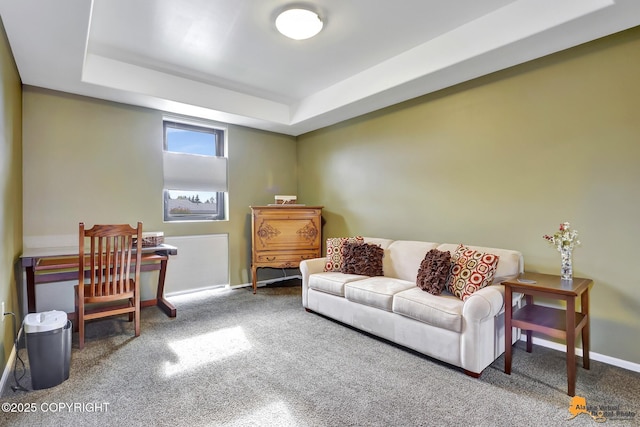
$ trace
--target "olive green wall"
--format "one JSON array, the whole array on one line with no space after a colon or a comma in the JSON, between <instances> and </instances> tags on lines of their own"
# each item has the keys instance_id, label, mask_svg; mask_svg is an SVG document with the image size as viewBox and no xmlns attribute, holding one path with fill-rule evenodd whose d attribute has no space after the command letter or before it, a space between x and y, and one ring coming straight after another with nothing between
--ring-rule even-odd
<instances>
[{"instance_id":1,"label":"olive green wall","mask_svg":"<svg viewBox=\"0 0 640 427\"><path fill-rule=\"evenodd\" d=\"M165 232L165 236L181 236L211 234L229 234L230 284L250 282L250 205L270 203L276 193L296 193L296 138L234 126L228 126L229 186L229 220L217 222L163 223L162 196L163 177L162 170L163 112L26 86L23 91L24 129L23 142L24 194L24 240L76 235L78 223L134 223L139 220L143 221L145 230Z\"/></svg>"},{"instance_id":2,"label":"olive green wall","mask_svg":"<svg viewBox=\"0 0 640 427\"><path fill-rule=\"evenodd\" d=\"M19 309L17 293L15 265L22 250L22 184L21 121L21 82L6 36L4 26L0 20L0 205L0 302L5 302L5 311L16 313L17 328L22 318ZM14 338L13 319L7 315L0 327L0 334L3 344L0 350L0 366L4 369L13 345Z\"/></svg>"},{"instance_id":3,"label":"olive green wall","mask_svg":"<svg viewBox=\"0 0 640 427\"><path fill-rule=\"evenodd\" d=\"M217 223L163 224L161 200L161 112L25 86L21 108L19 79L5 39L0 45L2 68L2 119L0 176L3 213L0 229L2 271L0 293L16 305L12 267L21 249L23 198L25 238L75 234L78 221L144 221L146 230L163 230L167 236L229 233L230 283L249 282L250 224L248 205L270 203L274 194L297 194L303 203L325 205L323 237L357 234L394 238L464 243L517 249L524 252L527 270L558 273L560 255L540 237L555 230L561 221L570 221L581 233L582 246L574 252L575 274L595 279L592 300L592 351L640 364L640 346L636 343L640 330L640 278L633 273L634 251L640 232L640 191L640 143L640 28L634 29L306 135L295 138L229 125L230 221ZM112 162L119 161L126 157L113 184L102 184ZM20 159L20 109L23 108L24 160ZM20 191L21 163L24 169L24 197ZM92 194L90 203L79 198L77 194ZM115 191L114 185L125 182L128 188ZM4 337L9 327L5 321Z\"/></svg>"},{"instance_id":4,"label":"olive green wall","mask_svg":"<svg viewBox=\"0 0 640 427\"><path fill-rule=\"evenodd\" d=\"M325 207L324 237L361 234L396 239L409 239L469 244L522 250L527 270L559 274L560 255L541 236L556 231L560 222L569 221L579 232L583 244L574 251L574 275L593 278L595 285L592 294L592 351L640 364L640 277L635 270L640 232L640 27L627 31L337 125L298 137L299 195Z\"/></svg>"}]
</instances>

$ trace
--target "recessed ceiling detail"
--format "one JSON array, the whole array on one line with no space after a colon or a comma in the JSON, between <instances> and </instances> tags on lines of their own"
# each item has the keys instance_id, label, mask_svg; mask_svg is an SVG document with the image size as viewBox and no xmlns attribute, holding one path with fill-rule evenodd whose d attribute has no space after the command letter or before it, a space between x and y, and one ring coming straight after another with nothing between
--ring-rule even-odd
<instances>
[{"instance_id":1,"label":"recessed ceiling detail","mask_svg":"<svg viewBox=\"0 0 640 427\"><path fill-rule=\"evenodd\" d=\"M313 1L314 9L326 21L319 36L300 41L288 39L275 30L275 18L288 4L279 0L135 0L57 0L53 3L39 0L0 0L0 12L23 84L46 88L293 135L298 135L623 30L640 24L640 0L459 0L444 2L432 0L403 0L402 8L387 0Z\"/></svg>"}]
</instances>

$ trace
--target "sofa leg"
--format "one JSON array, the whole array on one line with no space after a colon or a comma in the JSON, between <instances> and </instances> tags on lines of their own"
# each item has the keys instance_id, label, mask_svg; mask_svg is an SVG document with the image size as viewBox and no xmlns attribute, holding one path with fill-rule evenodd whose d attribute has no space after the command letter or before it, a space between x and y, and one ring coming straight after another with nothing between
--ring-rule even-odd
<instances>
[{"instance_id":1,"label":"sofa leg","mask_svg":"<svg viewBox=\"0 0 640 427\"><path fill-rule=\"evenodd\" d=\"M475 378L480 378L482 372L478 373L472 372L473 371L464 370L464 373L469 376Z\"/></svg>"}]
</instances>

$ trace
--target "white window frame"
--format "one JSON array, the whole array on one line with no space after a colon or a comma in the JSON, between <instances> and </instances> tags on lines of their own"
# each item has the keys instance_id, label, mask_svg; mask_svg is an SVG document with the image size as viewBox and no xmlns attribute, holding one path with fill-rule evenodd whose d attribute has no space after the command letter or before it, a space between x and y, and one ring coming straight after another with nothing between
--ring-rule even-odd
<instances>
[{"instance_id":1,"label":"white window frame","mask_svg":"<svg viewBox=\"0 0 640 427\"><path fill-rule=\"evenodd\" d=\"M225 221L228 217L228 193L227 150L228 128L223 125L183 119L174 117L163 117L163 216L164 222ZM167 149L167 128L180 129L197 132L211 133L216 135L215 156L174 152ZM169 196L171 191L198 192L215 193L216 201L216 213L202 213L174 214L170 213Z\"/></svg>"}]
</instances>

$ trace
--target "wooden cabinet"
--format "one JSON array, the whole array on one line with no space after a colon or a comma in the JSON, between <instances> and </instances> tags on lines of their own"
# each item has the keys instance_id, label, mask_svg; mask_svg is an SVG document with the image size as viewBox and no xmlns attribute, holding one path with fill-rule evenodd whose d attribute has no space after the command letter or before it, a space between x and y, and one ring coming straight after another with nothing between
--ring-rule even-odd
<instances>
[{"instance_id":1,"label":"wooden cabinet","mask_svg":"<svg viewBox=\"0 0 640 427\"><path fill-rule=\"evenodd\" d=\"M252 206L252 278L253 292L256 293L257 283L257 269L262 267L281 268L296 268L302 260L321 257L322 242L321 237L321 206Z\"/></svg>"}]
</instances>

